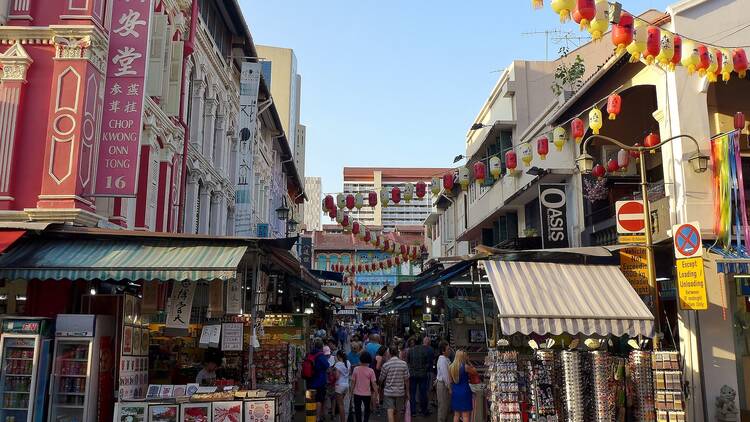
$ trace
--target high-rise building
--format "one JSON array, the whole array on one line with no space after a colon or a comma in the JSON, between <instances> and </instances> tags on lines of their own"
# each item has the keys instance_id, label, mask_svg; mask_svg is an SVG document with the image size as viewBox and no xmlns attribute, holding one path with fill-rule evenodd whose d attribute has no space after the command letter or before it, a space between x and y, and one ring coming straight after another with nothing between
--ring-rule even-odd
<instances>
[{"instance_id":1,"label":"high-rise building","mask_svg":"<svg viewBox=\"0 0 750 422\"><path fill-rule=\"evenodd\" d=\"M305 189L308 199L308 203L304 208L304 229L308 231L318 231L322 230L321 215L321 209L320 205L322 196L321 191L321 177L305 177Z\"/></svg>"},{"instance_id":2,"label":"high-rise building","mask_svg":"<svg viewBox=\"0 0 750 422\"><path fill-rule=\"evenodd\" d=\"M432 208L432 195L429 188L432 178L441 176L452 169L442 168L383 168L361 167L345 167L343 171L344 194L361 192L367 202L367 195L373 191L378 193L378 205L373 208L365 205L360 211L352 210L354 218L365 224L382 226L384 231L392 231L398 226L408 226L421 225L430 213ZM390 194L392 188L398 186L402 191L407 183L415 184L420 181L427 183L427 193L421 200L415 197L408 203L403 200L398 204L391 202L384 208L380 196L381 189L385 189Z\"/></svg>"}]
</instances>

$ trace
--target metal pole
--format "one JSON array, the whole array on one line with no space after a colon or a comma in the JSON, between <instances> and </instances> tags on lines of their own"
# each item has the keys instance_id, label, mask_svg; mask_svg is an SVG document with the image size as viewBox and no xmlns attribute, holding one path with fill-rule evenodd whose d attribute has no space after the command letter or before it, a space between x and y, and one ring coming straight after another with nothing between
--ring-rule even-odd
<instances>
[{"instance_id":1,"label":"metal pole","mask_svg":"<svg viewBox=\"0 0 750 422\"><path fill-rule=\"evenodd\" d=\"M653 303L653 307L655 319L655 326L657 335L654 341L654 348L657 349L659 332L661 334L660 319L660 307L658 287L656 284L656 278L654 254L653 249L652 226L648 196L648 192L647 179L644 150L639 148L639 157L641 185L645 225L645 241L647 264L648 283Z\"/></svg>"}]
</instances>

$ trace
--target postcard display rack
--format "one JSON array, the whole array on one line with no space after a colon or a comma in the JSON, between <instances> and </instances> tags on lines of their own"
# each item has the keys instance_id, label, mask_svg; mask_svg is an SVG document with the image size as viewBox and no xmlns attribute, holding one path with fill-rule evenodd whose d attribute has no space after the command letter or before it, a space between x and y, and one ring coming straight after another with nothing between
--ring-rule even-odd
<instances>
[{"instance_id":1,"label":"postcard display rack","mask_svg":"<svg viewBox=\"0 0 750 422\"><path fill-rule=\"evenodd\" d=\"M500 351L493 349L488 352L487 364L490 382L489 387L490 414L492 422L520 422L524 420L522 416L523 408L522 404L525 400L526 383L524 373L519 366L519 353L515 351Z\"/></svg>"},{"instance_id":2,"label":"postcard display rack","mask_svg":"<svg viewBox=\"0 0 750 422\"><path fill-rule=\"evenodd\" d=\"M686 422L685 409L682 388L682 372L680 368L680 360L679 353L675 351L659 351L653 353L652 365L655 396L655 404L657 415L657 422Z\"/></svg>"}]
</instances>

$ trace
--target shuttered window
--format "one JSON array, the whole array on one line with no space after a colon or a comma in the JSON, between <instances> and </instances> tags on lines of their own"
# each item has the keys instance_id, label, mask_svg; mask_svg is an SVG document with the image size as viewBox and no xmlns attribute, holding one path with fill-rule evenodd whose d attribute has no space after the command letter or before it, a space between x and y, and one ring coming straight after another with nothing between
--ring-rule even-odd
<instances>
[{"instance_id":1,"label":"shuttered window","mask_svg":"<svg viewBox=\"0 0 750 422\"><path fill-rule=\"evenodd\" d=\"M172 48L170 69L169 76L169 85L165 111L170 116L175 116L179 115L179 111L181 106L180 101L180 96L183 67L183 41L172 41ZM189 98L193 97L191 91L185 95ZM192 87L192 80L191 82L191 89Z\"/></svg>"},{"instance_id":2,"label":"shuttered window","mask_svg":"<svg viewBox=\"0 0 750 422\"><path fill-rule=\"evenodd\" d=\"M168 28L168 17L164 14L155 14L152 19L151 24L151 40L149 56L146 94L149 96L162 96L162 85L164 81L164 65L165 51L169 35L167 32Z\"/></svg>"}]
</instances>

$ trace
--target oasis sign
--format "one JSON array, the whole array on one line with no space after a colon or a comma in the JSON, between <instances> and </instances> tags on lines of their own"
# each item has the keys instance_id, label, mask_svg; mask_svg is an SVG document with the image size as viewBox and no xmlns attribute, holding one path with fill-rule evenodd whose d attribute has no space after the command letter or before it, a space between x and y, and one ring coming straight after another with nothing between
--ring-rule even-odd
<instances>
[{"instance_id":1,"label":"oasis sign","mask_svg":"<svg viewBox=\"0 0 750 422\"><path fill-rule=\"evenodd\" d=\"M542 248L564 248L569 247L569 243L567 227L565 184L539 184L539 191L540 214L542 230Z\"/></svg>"}]
</instances>

